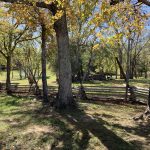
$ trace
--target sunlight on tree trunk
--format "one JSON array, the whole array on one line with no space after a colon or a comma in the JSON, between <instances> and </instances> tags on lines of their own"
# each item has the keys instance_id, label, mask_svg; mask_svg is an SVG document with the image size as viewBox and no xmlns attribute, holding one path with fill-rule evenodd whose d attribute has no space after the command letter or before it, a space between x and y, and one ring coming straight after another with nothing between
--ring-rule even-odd
<instances>
[{"instance_id":1,"label":"sunlight on tree trunk","mask_svg":"<svg viewBox=\"0 0 150 150\"><path fill-rule=\"evenodd\" d=\"M6 89L8 94L10 94L11 90L10 87L11 81L10 81L11 67L11 56L9 56L5 59L7 59L7 71L6 84Z\"/></svg>"},{"instance_id":2,"label":"sunlight on tree trunk","mask_svg":"<svg viewBox=\"0 0 150 150\"><path fill-rule=\"evenodd\" d=\"M72 79L71 74L72 76L71 67L71 62L70 58L69 43L68 31L67 27L66 14L64 14L59 20L55 22L54 27L56 34L57 41L58 47L58 55L59 73L59 85L58 94L58 98L57 102L56 107L60 108L64 108L75 104L74 103L72 92Z\"/></svg>"},{"instance_id":3,"label":"sunlight on tree trunk","mask_svg":"<svg viewBox=\"0 0 150 150\"><path fill-rule=\"evenodd\" d=\"M42 35L41 39L42 43L41 47L42 49L42 79L43 93L43 100L44 102L48 102L48 97L47 84L46 69L46 57L47 53L46 46L46 29L44 24L41 25L42 31Z\"/></svg>"}]
</instances>

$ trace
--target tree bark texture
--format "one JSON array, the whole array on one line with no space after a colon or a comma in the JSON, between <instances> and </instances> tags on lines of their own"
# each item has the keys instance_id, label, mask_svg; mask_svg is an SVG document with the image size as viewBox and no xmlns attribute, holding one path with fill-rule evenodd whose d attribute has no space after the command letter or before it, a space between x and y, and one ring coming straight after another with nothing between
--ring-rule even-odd
<instances>
[{"instance_id":1,"label":"tree bark texture","mask_svg":"<svg viewBox=\"0 0 150 150\"><path fill-rule=\"evenodd\" d=\"M11 92L11 86L10 88L11 84L11 78L10 80L11 69L11 56L7 56L6 60L7 58L7 71L6 84L6 88L7 94L10 94Z\"/></svg>"},{"instance_id":2,"label":"tree bark texture","mask_svg":"<svg viewBox=\"0 0 150 150\"><path fill-rule=\"evenodd\" d=\"M48 91L47 87L48 89L47 85L47 81L46 68L46 61L47 63L46 58L47 53L46 46L46 28L44 24L42 24L41 27L42 32L41 39L42 43L41 46L42 52L41 56L42 64L42 80L43 94L43 100L44 102L48 102Z\"/></svg>"},{"instance_id":3,"label":"tree bark texture","mask_svg":"<svg viewBox=\"0 0 150 150\"><path fill-rule=\"evenodd\" d=\"M59 82L58 97L56 105L57 108L65 108L69 106L74 105L74 102L72 92L72 79L71 62L70 58L69 41L67 25L66 15L64 12L64 14L59 20L55 22L54 27L56 34L58 49L58 57L59 75Z\"/></svg>"}]
</instances>

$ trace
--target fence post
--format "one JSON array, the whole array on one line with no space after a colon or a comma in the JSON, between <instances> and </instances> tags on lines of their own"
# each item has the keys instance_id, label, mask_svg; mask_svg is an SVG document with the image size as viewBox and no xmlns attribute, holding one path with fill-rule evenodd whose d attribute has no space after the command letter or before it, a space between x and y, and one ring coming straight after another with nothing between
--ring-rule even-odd
<instances>
[{"instance_id":1,"label":"fence post","mask_svg":"<svg viewBox=\"0 0 150 150\"><path fill-rule=\"evenodd\" d=\"M133 102L137 101L136 100L135 92L136 88L137 87L131 86L129 87L130 95L129 100Z\"/></svg>"},{"instance_id":2,"label":"fence post","mask_svg":"<svg viewBox=\"0 0 150 150\"><path fill-rule=\"evenodd\" d=\"M150 110L150 87L149 85L149 89L148 100L148 107Z\"/></svg>"},{"instance_id":3,"label":"fence post","mask_svg":"<svg viewBox=\"0 0 150 150\"><path fill-rule=\"evenodd\" d=\"M85 100L87 100L88 99L86 95L85 89L83 85L81 85L79 89L79 93L78 94L80 99Z\"/></svg>"}]
</instances>

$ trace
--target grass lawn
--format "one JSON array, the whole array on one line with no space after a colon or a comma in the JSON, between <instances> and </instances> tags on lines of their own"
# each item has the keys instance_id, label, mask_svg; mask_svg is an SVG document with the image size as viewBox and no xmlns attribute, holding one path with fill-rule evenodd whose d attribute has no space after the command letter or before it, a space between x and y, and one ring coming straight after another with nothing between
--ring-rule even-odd
<instances>
[{"instance_id":1,"label":"grass lawn","mask_svg":"<svg viewBox=\"0 0 150 150\"><path fill-rule=\"evenodd\" d=\"M18 71L13 71L13 78L12 75L12 71L11 74L11 82L14 83L18 83L22 85L28 85L29 84L28 79L24 79L20 80L19 73ZM47 72L47 79L48 85L56 85L56 77L54 73L49 70ZM2 72L0 72L0 82L5 82L6 80L6 72L4 71ZM39 79L39 85L43 84L42 83L42 79Z\"/></svg>"},{"instance_id":2,"label":"grass lawn","mask_svg":"<svg viewBox=\"0 0 150 150\"><path fill-rule=\"evenodd\" d=\"M85 82L84 85L87 86L121 86L125 85L124 80L116 79L118 80L102 81L97 81ZM138 79L130 80L130 85L141 87L148 88L150 84L150 79L147 79L142 78ZM27 85L29 84L27 79L24 79L20 80L19 76L19 72L17 71L13 71L13 79L11 74L11 79L12 83L18 83L22 85ZM57 86L56 80L56 76L55 73L51 72L48 68L47 71L47 81L49 86ZM5 82L6 78L6 72L0 72L0 82ZM40 78L39 83L40 87L42 85L42 81ZM79 85L79 83L73 83L73 86L75 86Z\"/></svg>"},{"instance_id":3,"label":"grass lawn","mask_svg":"<svg viewBox=\"0 0 150 150\"><path fill-rule=\"evenodd\" d=\"M18 98L4 95L0 95L0 149L17 150L73 150L138 150L149 150L150 146L150 127L147 123L133 122L132 117L137 114L144 111L144 106L135 106L127 104L123 105L119 104L107 103L102 102L96 103L79 102L79 108L74 110L67 111L57 112L48 108L43 109L40 101L38 101L33 98Z\"/></svg>"},{"instance_id":4,"label":"grass lawn","mask_svg":"<svg viewBox=\"0 0 150 150\"><path fill-rule=\"evenodd\" d=\"M88 86L111 86L109 87L116 86L125 86L125 84L124 80L120 79L113 79L115 80L101 81L97 81L85 82L84 84ZM130 85L139 87L148 88L150 84L150 79L147 79L141 78L139 79L131 79L130 81Z\"/></svg>"}]
</instances>

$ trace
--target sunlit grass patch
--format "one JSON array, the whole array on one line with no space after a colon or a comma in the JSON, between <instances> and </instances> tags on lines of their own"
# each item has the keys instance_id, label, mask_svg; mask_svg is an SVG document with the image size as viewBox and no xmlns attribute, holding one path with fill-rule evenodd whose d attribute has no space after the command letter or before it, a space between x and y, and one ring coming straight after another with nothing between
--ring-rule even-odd
<instances>
[{"instance_id":1,"label":"sunlit grass patch","mask_svg":"<svg viewBox=\"0 0 150 150\"><path fill-rule=\"evenodd\" d=\"M40 100L33 100L33 98L19 98L5 95L1 95L0 100L0 141L1 145L5 148L12 149L15 147L17 149L42 149L46 150L53 149L66 149L80 150L84 149L91 150L104 150L109 149L113 150L142 149L146 149L149 141L148 136L150 132L147 125L143 126L133 121L132 117L138 113L143 111L145 107L136 105L136 106L128 104L118 104L103 102L96 102L80 101L78 104L78 108L59 112L55 111L49 107L46 107L44 111Z\"/></svg>"}]
</instances>

